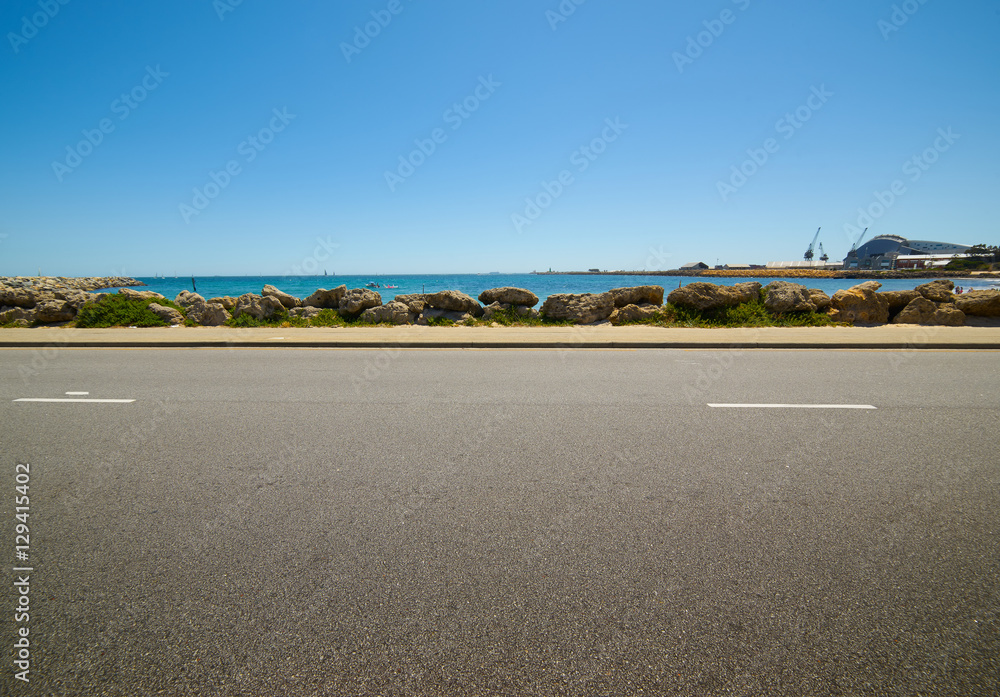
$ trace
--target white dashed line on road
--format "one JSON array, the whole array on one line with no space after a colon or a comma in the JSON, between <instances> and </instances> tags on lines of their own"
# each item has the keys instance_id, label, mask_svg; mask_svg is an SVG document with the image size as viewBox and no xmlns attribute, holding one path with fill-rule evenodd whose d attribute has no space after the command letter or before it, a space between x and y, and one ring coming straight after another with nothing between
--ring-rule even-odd
<instances>
[{"instance_id":1,"label":"white dashed line on road","mask_svg":"<svg viewBox=\"0 0 1000 697\"><path fill-rule=\"evenodd\" d=\"M707 406L711 408L758 408L765 409L770 408L793 409L844 409L867 410L875 410L878 408L872 405L818 404L708 404Z\"/></svg>"},{"instance_id":2,"label":"white dashed line on road","mask_svg":"<svg viewBox=\"0 0 1000 697\"><path fill-rule=\"evenodd\" d=\"M55 403L132 403L137 400L131 399L78 399L56 398L19 398L12 401L16 402Z\"/></svg>"}]
</instances>

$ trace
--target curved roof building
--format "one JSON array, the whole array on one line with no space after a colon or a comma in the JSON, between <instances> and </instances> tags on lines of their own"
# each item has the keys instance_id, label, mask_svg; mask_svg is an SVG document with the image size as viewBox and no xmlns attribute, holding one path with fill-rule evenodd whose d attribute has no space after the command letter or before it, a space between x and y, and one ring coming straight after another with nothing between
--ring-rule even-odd
<instances>
[{"instance_id":1,"label":"curved roof building","mask_svg":"<svg viewBox=\"0 0 1000 697\"><path fill-rule=\"evenodd\" d=\"M964 255L971 246L959 244L921 240L912 240L896 235L879 235L849 253L844 262L844 269L858 268L863 269L892 269L895 265L895 259L900 256L917 255Z\"/></svg>"}]
</instances>

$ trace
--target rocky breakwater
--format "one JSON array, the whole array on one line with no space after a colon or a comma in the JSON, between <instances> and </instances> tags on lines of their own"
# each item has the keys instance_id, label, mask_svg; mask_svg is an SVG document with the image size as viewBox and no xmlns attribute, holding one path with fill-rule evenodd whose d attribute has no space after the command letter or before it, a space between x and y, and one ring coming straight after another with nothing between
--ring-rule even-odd
<instances>
[{"instance_id":1,"label":"rocky breakwater","mask_svg":"<svg viewBox=\"0 0 1000 697\"><path fill-rule=\"evenodd\" d=\"M947 279L940 279L918 286L913 291L898 291L878 292L881 285L875 281L866 282L845 290L837 291L831 299L830 317L836 321L858 324L873 325L890 323L941 326L961 326L967 323L967 314L993 318L1000 317L1000 291L974 291L964 295L954 295L954 282Z\"/></svg>"},{"instance_id":2,"label":"rocky breakwater","mask_svg":"<svg viewBox=\"0 0 1000 697\"><path fill-rule=\"evenodd\" d=\"M89 291L106 288L142 286L146 284L135 279L126 277L89 277L75 278L53 277L0 277L0 325L29 326L36 323L47 324L63 323L73 320L82 306L98 297Z\"/></svg>"},{"instance_id":3,"label":"rocky breakwater","mask_svg":"<svg viewBox=\"0 0 1000 697\"><path fill-rule=\"evenodd\" d=\"M657 286L618 288L599 294L553 294L537 310L538 296L525 289L506 287L483 291L477 300L457 290L399 296L384 305L380 293L362 288L320 289L302 300L269 285L259 294L207 299L184 290L171 301L157 293L123 287L116 293L97 294L69 287L42 288L35 284L0 284L0 325L21 326L68 323L76 319L76 326L168 325L211 326L258 326L268 323L291 323L300 326L325 313L317 323L326 326L349 324L429 325L485 322L511 324L527 321L565 322L582 325L618 325L649 321L669 323L680 307L713 322L739 323L751 320L755 324L786 320L816 324L834 322L865 325L903 323L959 326L972 317L994 323L1000 316L1000 291L974 291L956 296L951 280L937 280L908 291L879 292L880 283L869 281L835 293L832 298L821 291L787 281L775 281L764 287L756 281L727 286L695 281L670 293L664 306L664 288ZM98 285L111 279L84 279ZM746 312L730 312L747 304Z\"/></svg>"}]
</instances>

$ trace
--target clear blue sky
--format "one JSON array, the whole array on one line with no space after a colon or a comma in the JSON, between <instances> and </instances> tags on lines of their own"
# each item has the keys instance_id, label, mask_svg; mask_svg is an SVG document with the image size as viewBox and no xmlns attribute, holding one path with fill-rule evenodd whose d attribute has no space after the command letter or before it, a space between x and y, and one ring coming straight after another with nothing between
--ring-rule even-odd
<instances>
[{"instance_id":1,"label":"clear blue sky","mask_svg":"<svg viewBox=\"0 0 1000 697\"><path fill-rule=\"evenodd\" d=\"M747 263L800 259L817 227L831 257L844 257L861 207L873 213L870 232L966 243L998 243L997 196L1000 186L1000 5L994 0L909 0L905 3L859 0L789 2L616 0L367 0L348 1L178 0L162 3L7 0L0 10L0 90L0 274L92 275L287 274L296 268L351 274L517 272L539 269L666 269L692 261ZM875 194L895 185L901 193L883 207ZM431 154L411 156L419 140ZM744 182L731 168L752 172Z\"/></svg>"}]
</instances>

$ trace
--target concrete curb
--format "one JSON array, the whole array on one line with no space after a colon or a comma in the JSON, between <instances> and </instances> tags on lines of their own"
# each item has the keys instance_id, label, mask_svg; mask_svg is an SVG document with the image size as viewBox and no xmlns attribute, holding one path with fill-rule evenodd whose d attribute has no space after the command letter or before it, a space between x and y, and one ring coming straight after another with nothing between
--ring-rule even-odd
<instances>
[{"instance_id":1,"label":"concrete curb","mask_svg":"<svg viewBox=\"0 0 1000 697\"><path fill-rule=\"evenodd\" d=\"M777 328L755 329L669 329L642 327L603 328L561 328L555 331L532 328L471 328L479 331L465 331L447 328L423 329L415 332L402 329L295 330L291 329L232 330L164 329L133 330L17 329L0 331L0 349L48 349L71 348L100 349L273 349L527 349L534 350L605 349L630 350L653 349L780 350L1000 350L1000 328L986 327L977 328L909 327L897 325L890 327L852 328ZM184 336L188 331L202 336Z\"/></svg>"}]
</instances>

